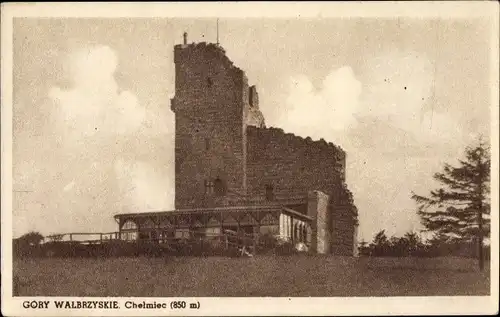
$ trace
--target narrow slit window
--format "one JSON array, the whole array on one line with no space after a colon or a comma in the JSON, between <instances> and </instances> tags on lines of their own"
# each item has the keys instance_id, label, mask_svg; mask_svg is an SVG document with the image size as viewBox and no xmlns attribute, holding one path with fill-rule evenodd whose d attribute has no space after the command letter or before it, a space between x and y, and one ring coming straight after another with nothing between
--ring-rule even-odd
<instances>
[{"instance_id":1,"label":"narrow slit window","mask_svg":"<svg viewBox=\"0 0 500 317\"><path fill-rule=\"evenodd\" d=\"M265 191L266 199L266 200L270 201L274 200L274 189L272 185L266 185Z\"/></svg>"},{"instance_id":2,"label":"narrow slit window","mask_svg":"<svg viewBox=\"0 0 500 317\"><path fill-rule=\"evenodd\" d=\"M209 138L205 138L205 150L208 150L206 151L210 150L210 140Z\"/></svg>"},{"instance_id":3,"label":"narrow slit window","mask_svg":"<svg viewBox=\"0 0 500 317\"><path fill-rule=\"evenodd\" d=\"M214 192L214 183L211 181L207 180L206 182L205 180L205 194L208 195L212 195Z\"/></svg>"},{"instance_id":4,"label":"narrow slit window","mask_svg":"<svg viewBox=\"0 0 500 317\"><path fill-rule=\"evenodd\" d=\"M226 192L226 188L224 183L221 179L217 178L214 182L214 184L215 194L218 196L225 196Z\"/></svg>"}]
</instances>

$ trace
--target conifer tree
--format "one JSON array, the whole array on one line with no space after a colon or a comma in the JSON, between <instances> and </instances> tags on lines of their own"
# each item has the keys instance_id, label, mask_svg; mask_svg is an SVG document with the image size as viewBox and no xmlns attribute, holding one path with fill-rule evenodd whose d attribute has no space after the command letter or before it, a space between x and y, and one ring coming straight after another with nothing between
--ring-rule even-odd
<instances>
[{"instance_id":1,"label":"conifer tree","mask_svg":"<svg viewBox=\"0 0 500 317\"><path fill-rule=\"evenodd\" d=\"M387 256L390 251L391 244L385 232L385 230L382 230L376 234L374 238L372 243L369 245L371 252L372 255L377 256Z\"/></svg>"},{"instance_id":2,"label":"conifer tree","mask_svg":"<svg viewBox=\"0 0 500 317\"><path fill-rule=\"evenodd\" d=\"M490 188L490 159L489 148L481 139L478 146L467 147L465 153L465 159L460 160L457 167L445 163L443 171L434 175L435 179L442 184L441 188L431 191L428 197L413 194L412 198L418 203L418 213L427 231L431 231L438 235L446 235L454 238L461 242L476 242L479 267L482 271L484 267L483 250L483 238L489 236L490 228L490 202L489 198Z\"/></svg>"}]
</instances>

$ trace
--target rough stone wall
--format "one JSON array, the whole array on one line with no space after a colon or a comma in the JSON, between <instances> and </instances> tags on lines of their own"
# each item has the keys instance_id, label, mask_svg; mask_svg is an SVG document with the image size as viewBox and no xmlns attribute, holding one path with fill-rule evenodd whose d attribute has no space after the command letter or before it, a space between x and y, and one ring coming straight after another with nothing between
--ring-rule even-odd
<instances>
[{"instance_id":1,"label":"rough stone wall","mask_svg":"<svg viewBox=\"0 0 500 317\"><path fill-rule=\"evenodd\" d=\"M335 200L335 195L342 184L344 169L341 163L345 155L343 150L336 146L323 140L313 141L309 138L304 139L292 134L285 134L282 129L270 128L259 128L247 126L247 187L249 196L265 196L266 185L272 185L276 199L284 199L288 197L306 197L309 190L321 190Z\"/></svg>"},{"instance_id":2,"label":"rough stone wall","mask_svg":"<svg viewBox=\"0 0 500 317\"><path fill-rule=\"evenodd\" d=\"M352 255L355 241L355 226L357 222L357 211L353 203L351 194L345 184L345 166L346 156L344 151L340 148L323 140L313 141L309 138L304 139L292 134L285 134L282 129L268 128L260 128L247 126L247 188L248 196L264 197L266 185L273 185L275 199L282 200L292 197L307 197L309 190L321 191L329 197L328 208L329 218L327 218L330 235L330 246L332 254Z\"/></svg>"},{"instance_id":3,"label":"rough stone wall","mask_svg":"<svg viewBox=\"0 0 500 317\"><path fill-rule=\"evenodd\" d=\"M230 61L222 47L214 44L199 43L178 45L174 47L175 77L175 96L170 102L176 118L175 155L175 209L247 204L250 200L266 203L266 184L273 187L273 200L299 204L300 211L306 213L307 207L300 202L302 198L307 199L307 193L311 190L320 190L330 197L328 210L331 215L327 217L331 235L331 250L337 254L352 254L357 216L350 194L345 185L345 152L338 147L323 140L315 141L284 133L281 129L265 128L264 118L259 109L259 100L256 86L249 86L245 73ZM206 195L206 181L222 180L225 188L225 195L219 197L212 194Z\"/></svg>"},{"instance_id":4,"label":"rough stone wall","mask_svg":"<svg viewBox=\"0 0 500 317\"><path fill-rule=\"evenodd\" d=\"M338 255L354 255L354 252L357 242L355 238L356 234L357 221L355 217L355 212L352 206L330 206L329 210L331 215L330 221L331 221L330 225L332 234L331 239L331 253Z\"/></svg>"},{"instance_id":5,"label":"rough stone wall","mask_svg":"<svg viewBox=\"0 0 500 317\"><path fill-rule=\"evenodd\" d=\"M313 218L313 222L311 226L312 237L311 244L311 251L321 254L327 254L331 252L331 248L330 246L331 242L330 213L328 209L329 201L329 196L319 191L310 191L308 194L308 215Z\"/></svg>"},{"instance_id":6,"label":"rough stone wall","mask_svg":"<svg viewBox=\"0 0 500 317\"><path fill-rule=\"evenodd\" d=\"M205 194L205 181L213 181L218 178L222 180L229 196L234 195L245 195L246 189L245 162L246 158L245 109L248 103L249 88L245 74L230 61L221 47L215 44L197 43L199 44L176 45L174 49L175 74L175 96L172 100L171 107L175 114L176 133L175 140L175 193L175 209L187 208L208 207L225 204L225 198Z\"/></svg>"}]
</instances>

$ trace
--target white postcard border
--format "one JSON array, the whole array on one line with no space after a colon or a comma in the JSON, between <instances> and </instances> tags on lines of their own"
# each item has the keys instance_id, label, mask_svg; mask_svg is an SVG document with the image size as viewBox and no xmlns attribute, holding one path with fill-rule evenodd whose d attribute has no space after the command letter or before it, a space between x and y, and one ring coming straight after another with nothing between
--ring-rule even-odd
<instances>
[{"instance_id":1,"label":"white postcard border","mask_svg":"<svg viewBox=\"0 0 500 317\"><path fill-rule=\"evenodd\" d=\"M202 315L406 315L447 314L451 315L494 314L498 312L498 233L498 160L499 72L498 2L404 2L294 3L159 3L64 3L2 4L1 103L2 161L1 168L2 182L1 187L2 233L2 311L3 315L60 316L91 316ZM401 16L420 18L483 18L492 20L491 81L491 118L492 162L491 185L492 206L497 207L492 213L491 240L491 295L475 297L398 297L358 298L354 297L338 298L136 298L92 298L12 297L12 96L12 21L14 17L205 17L303 18L345 17L351 16L376 18ZM25 309L22 304L27 301L52 301L56 300L117 301L122 308L126 301L143 302L170 302L177 300L200 303L200 309L133 310L123 309L90 310L40 309Z\"/></svg>"}]
</instances>

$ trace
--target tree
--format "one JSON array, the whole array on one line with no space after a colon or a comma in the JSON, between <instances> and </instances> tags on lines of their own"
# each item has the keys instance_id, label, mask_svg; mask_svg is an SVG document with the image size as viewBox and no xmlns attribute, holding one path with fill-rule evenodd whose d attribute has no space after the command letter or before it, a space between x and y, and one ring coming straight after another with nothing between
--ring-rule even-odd
<instances>
[{"instance_id":1,"label":"tree","mask_svg":"<svg viewBox=\"0 0 500 317\"><path fill-rule=\"evenodd\" d=\"M452 240L452 238L445 234L441 232L437 232L432 235L432 237L427 241L428 247L429 245L430 252L434 256L440 256L444 254L450 254L450 240Z\"/></svg>"},{"instance_id":2,"label":"tree","mask_svg":"<svg viewBox=\"0 0 500 317\"><path fill-rule=\"evenodd\" d=\"M386 234L385 235L385 230L382 230L376 234L374 238L372 243L370 245L371 254L377 256L379 256L388 255L390 247L390 243L388 238Z\"/></svg>"},{"instance_id":3,"label":"tree","mask_svg":"<svg viewBox=\"0 0 500 317\"><path fill-rule=\"evenodd\" d=\"M13 249L13 256L30 256L36 254L40 250L39 245L45 239L41 234L37 232L32 231L25 234L18 238L13 239L12 243Z\"/></svg>"},{"instance_id":4,"label":"tree","mask_svg":"<svg viewBox=\"0 0 500 317\"><path fill-rule=\"evenodd\" d=\"M409 255L413 255L419 251L423 246L423 245L420 238L417 233L413 232L407 232L403 237L402 239L404 239L407 249L407 251Z\"/></svg>"},{"instance_id":5,"label":"tree","mask_svg":"<svg viewBox=\"0 0 500 317\"><path fill-rule=\"evenodd\" d=\"M47 237L50 242L61 242L64 236L64 234L55 234Z\"/></svg>"},{"instance_id":6,"label":"tree","mask_svg":"<svg viewBox=\"0 0 500 317\"><path fill-rule=\"evenodd\" d=\"M400 237L392 236L389 240L390 244L389 253L393 256L404 256L408 255L408 242L404 237Z\"/></svg>"},{"instance_id":7,"label":"tree","mask_svg":"<svg viewBox=\"0 0 500 317\"><path fill-rule=\"evenodd\" d=\"M427 231L431 231L439 235L445 235L454 238L460 242L468 242L477 241L477 254L480 270L484 269L483 248L484 236L489 237L490 227L490 204L489 200L490 184L490 159L489 148L481 139L478 145L473 147L467 147L465 153L465 159L460 160L458 168L445 163L443 172L434 174L434 179L441 183L442 187L436 190L432 190L429 197L421 196L413 193L412 198L417 202L419 215Z\"/></svg>"},{"instance_id":8,"label":"tree","mask_svg":"<svg viewBox=\"0 0 500 317\"><path fill-rule=\"evenodd\" d=\"M31 231L31 232L24 234L16 240L26 245L33 246L35 246L41 243L44 239L43 235L37 232Z\"/></svg>"}]
</instances>

